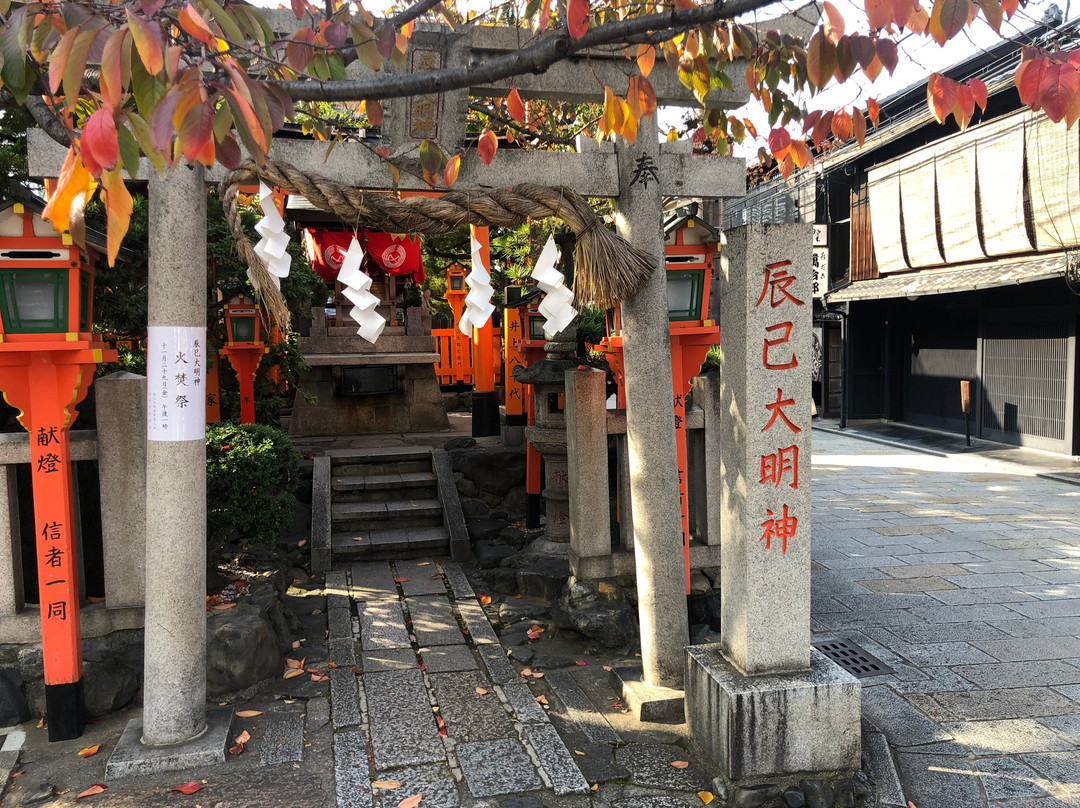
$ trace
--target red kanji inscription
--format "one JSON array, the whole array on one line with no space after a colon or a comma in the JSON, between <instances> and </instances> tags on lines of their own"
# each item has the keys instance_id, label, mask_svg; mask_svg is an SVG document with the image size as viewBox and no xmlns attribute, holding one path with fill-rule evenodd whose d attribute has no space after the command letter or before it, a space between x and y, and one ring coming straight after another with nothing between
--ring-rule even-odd
<instances>
[{"instance_id":1,"label":"red kanji inscription","mask_svg":"<svg viewBox=\"0 0 1080 808\"><path fill-rule=\"evenodd\" d=\"M789 506L784 503L781 517L776 517L771 509L766 510L767 519L760 524L764 531L758 541L765 541L766 550L771 549L771 542L774 537L781 541L781 549L782 555L786 554L788 539L795 537L798 521L796 517L789 515Z\"/></svg>"},{"instance_id":2,"label":"red kanji inscription","mask_svg":"<svg viewBox=\"0 0 1080 808\"><path fill-rule=\"evenodd\" d=\"M760 484L773 483L776 488L783 482L785 474L790 474L792 479L789 485L792 489L798 490L798 466L799 448L795 445L784 448L778 448L776 453L760 456Z\"/></svg>"},{"instance_id":3,"label":"red kanji inscription","mask_svg":"<svg viewBox=\"0 0 1080 808\"><path fill-rule=\"evenodd\" d=\"M775 325L766 327L765 332L770 333L783 329L783 335L775 339L764 338L762 357L763 366L770 370L781 370L794 368L798 366L798 361L792 350L791 359L786 362L771 362L769 355L770 349L789 342L791 332L794 324L790 322L783 322Z\"/></svg>"},{"instance_id":4,"label":"red kanji inscription","mask_svg":"<svg viewBox=\"0 0 1080 808\"><path fill-rule=\"evenodd\" d=\"M791 266L790 260L766 265L764 272L764 285L756 306L760 306L768 294L770 299L770 306L774 309L786 301L790 301L798 306L804 305L804 301L798 299L787 290L796 281L796 277L783 267Z\"/></svg>"},{"instance_id":5,"label":"red kanji inscription","mask_svg":"<svg viewBox=\"0 0 1080 808\"><path fill-rule=\"evenodd\" d=\"M782 409L795 404L795 400L792 398L783 399L782 389L778 388L775 402L765 404L765 409L771 412L770 419L761 431L764 432L771 428L779 417L789 428L793 432L797 434L801 432L801 428L794 425L788 418Z\"/></svg>"}]
</instances>

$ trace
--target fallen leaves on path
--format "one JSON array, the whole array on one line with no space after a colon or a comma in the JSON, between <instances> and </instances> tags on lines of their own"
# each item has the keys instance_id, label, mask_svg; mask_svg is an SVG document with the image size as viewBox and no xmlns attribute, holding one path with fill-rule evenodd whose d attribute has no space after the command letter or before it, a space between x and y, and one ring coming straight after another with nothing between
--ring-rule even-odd
<instances>
[{"instance_id":1,"label":"fallen leaves on path","mask_svg":"<svg viewBox=\"0 0 1080 808\"><path fill-rule=\"evenodd\" d=\"M539 638L541 633L546 629L534 624L526 631L527 637L531 640L535 640Z\"/></svg>"},{"instance_id":2,"label":"fallen leaves on path","mask_svg":"<svg viewBox=\"0 0 1080 808\"><path fill-rule=\"evenodd\" d=\"M409 582L407 581L410 580L406 577L398 577L394 579L394 582L399 583Z\"/></svg>"},{"instance_id":3,"label":"fallen leaves on path","mask_svg":"<svg viewBox=\"0 0 1080 808\"><path fill-rule=\"evenodd\" d=\"M79 750L77 754L81 757L87 758L96 755L101 748L101 744L98 744Z\"/></svg>"},{"instance_id":4,"label":"fallen leaves on path","mask_svg":"<svg viewBox=\"0 0 1080 808\"><path fill-rule=\"evenodd\" d=\"M479 695L486 695L490 692L488 690L482 687L477 686L474 691Z\"/></svg>"},{"instance_id":5,"label":"fallen leaves on path","mask_svg":"<svg viewBox=\"0 0 1080 808\"><path fill-rule=\"evenodd\" d=\"M549 705L545 695L542 694L533 698L538 703L542 705Z\"/></svg>"},{"instance_id":6,"label":"fallen leaves on path","mask_svg":"<svg viewBox=\"0 0 1080 808\"><path fill-rule=\"evenodd\" d=\"M574 663L578 666L585 666L588 664L586 660L582 659L578 660Z\"/></svg>"},{"instance_id":7,"label":"fallen leaves on path","mask_svg":"<svg viewBox=\"0 0 1080 808\"><path fill-rule=\"evenodd\" d=\"M491 596L487 595L478 595L477 597L479 601L482 605L490 605L492 601Z\"/></svg>"},{"instance_id":8,"label":"fallen leaves on path","mask_svg":"<svg viewBox=\"0 0 1080 808\"><path fill-rule=\"evenodd\" d=\"M373 788L385 790L391 790L399 788L402 784L400 782L393 780L378 780L371 783Z\"/></svg>"},{"instance_id":9,"label":"fallen leaves on path","mask_svg":"<svg viewBox=\"0 0 1080 808\"><path fill-rule=\"evenodd\" d=\"M699 791L697 795L704 805L708 805L714 801L715 797L711 792L705 791Z\"/></svg>"},{"instance_id":10,"label":"fallen leaves on path","mask_svg":"<svg viewBox=\"0 0 1080 808\"><path fill-rule=\"evenodd\" d=\"M690 764L686 761L677 760L671 762L670 766L677 769L686 769Z\"/></svg>"},{"instance_id":11,"label":"fallen leaves on path","mask_svg":"<svg viewBox=\"0 0 1080 808\"><path fill-rule=\"evenodd\" d=\"M236 716L242 718L249 718L258 716L263 714L262 711L254 710L245 710L236 712Z\"/></svg>"},{"instance_id":12,"label":"fallen leaves on path","mask_svg":"<svg viewBox=\"0 0 1080 808\"><path fill-rule=\"evenodd\" d=\"M186 795L190 795L202 790L203 785L196 781L193 781L177 786L171 789L172 790Z\"/></svg>"},{"instance_id":13,"label":"fallen leaves on path","mask_svg":"<svg viewBox=\"0 0 1080 808\"><path fill-rule=\"evenodd\" d=\"M398 808L415 808L421 801L423 797L423 794L417 794L404 799L398 803Z\"/></svg>"},{"instance_id":14,"label":"fallen leaves on path","mask_svg":"<svg viewBox=\"0 0 1080 808\"><path fill-rule=\"evenodd\" d=\"M94 784L89 787L77 795L73 800L77 801L80 799L102 793L106 791L107 787L102 784Z\"/></svg>"}]
</instances>

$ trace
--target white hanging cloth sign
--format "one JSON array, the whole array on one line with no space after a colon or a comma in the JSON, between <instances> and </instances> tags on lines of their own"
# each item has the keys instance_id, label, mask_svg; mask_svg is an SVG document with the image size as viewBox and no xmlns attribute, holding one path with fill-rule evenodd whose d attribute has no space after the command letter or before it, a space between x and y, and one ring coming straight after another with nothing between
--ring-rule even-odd
<instances>
[{"instance_id":1,"label":"white hanging cloth sign","mask_svg":"<svg viewBox=\"0 0 1080 808\"><path fill-rule=\"evenodd\" d=\"M558 251L553 237L549 237L531 272L531 277L546 294L543 301L538 305L538 311L546 318L542 328L549 339L569 326L577 315L577 310L573 308L574 293L566 287L563 274L557 269Z\"/></svg>"},{"instance_id":2,"label":"white hanging cloth sign","mask_svg":"<svg viewBox=\"0 0 1080 808\"><path fill-rule=\"evenodd\" d=\"M264 215L255 226L255 230L260 234L261 238L254 248L256 253L265 263L276 285L280 288L280 279L287 277L291 268L291 257L287 251L289 237L284 231L285 224L274 202L271 189L260 181L260 207Z\"/></svg>"},{"instance_id":3,"label":"white hanging cloth sign","mask_svg":"<svg viewBox=\"0 0 1080 808\"><path fill-rule=\"evenodd\" d=\"M472 328L481 328L489 321L496 307L491 303L493 292L489 269L484 263L481 251L481 244L476 238L472 238L472 270L465 278L470 290L465 300L465 306L458 325L460 331L467 336L471 335Z\"/></svg>"},{"instance_id":4,"label":"white hanging cloth sign","mask_svg":"<svg viewBox=\"0 0 1080 808\"><path fill-rule=\"evenodd\" d=\"M386 326L386 320L376 310L380 299L369 291L373 280L360 269L365 253L354 235L342 263L337 278L344 286L343 295L354 305L349 314L359 326L357 334L370 343L374 344Z\"/></svg>"},{"instance_id":5,"label":"white hanging cloth sign","mask_svg":"<svg viewBox=\"0 0 1080 808\"><path fill-rule=\"evenodd\" d=\"M174 441L205 440L206 405L205 372L205 327L191 327L149 326L147 330L147 439L151 441Z\"/></svg>"}]
</instances>

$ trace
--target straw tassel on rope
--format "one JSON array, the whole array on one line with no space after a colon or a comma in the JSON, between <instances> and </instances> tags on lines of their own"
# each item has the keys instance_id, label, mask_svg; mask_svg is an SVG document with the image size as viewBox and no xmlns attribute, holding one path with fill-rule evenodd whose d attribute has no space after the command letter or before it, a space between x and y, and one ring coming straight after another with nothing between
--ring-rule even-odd
<instances>
[{"instance_id":1,"label":"straw tassel on rope","mask_svg":"<svg viewBox=\"0 0 1080 808\"><path fill-rule=\"evenodd\" d=\"M636 249L607 227L582 196L567 188L525 183L505 189L476 189L468 191L448 191L437 198L415 197L400 199L385 193L361 192L317 174L302 172L287 164L268 161L260 168L249 162L229 173L221 184L220 195L229 225L241 257L249 264L252 280L272 318L281 324L289 320L283 296L273 284L265 265L243 233L238 208L239 186L258 180L305 197L316 207L338 216L347 226L397 233L433 234L447 232L467 224L485 227L516 227L527 220L558 217L577 235L574 293L578 305L592 305L602 310L614 307L641 288L657 266L657 258Z\"/></svg>"}]
</instances>

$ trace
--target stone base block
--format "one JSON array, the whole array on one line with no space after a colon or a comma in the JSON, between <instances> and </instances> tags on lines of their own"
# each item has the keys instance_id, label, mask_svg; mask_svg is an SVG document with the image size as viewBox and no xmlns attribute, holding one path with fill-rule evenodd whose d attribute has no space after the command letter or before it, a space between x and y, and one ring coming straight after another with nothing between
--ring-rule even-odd
<instances>
[{"instance_id":1,"label":"stone base block","mask_svg":"<svg viewBox=\"0 0 1080 808\"><path fill-rule=\"evenodd\" d=\"M610 680L613 687L620 695L623 703L639 721L659 721L684 718L684 691L676 689L648 685L643 680L643 672L641 668L625 667L616 667L610 673Z\"/></svg>"},{"instance_id":2,"label":"stone base block","mask_svg":"<svg viewBox=\"0 0 1080 808\"><path fill-rule=\"evenodd\" d=\"M233 710L210 710L206 717L207 728L200 736L184 743L159 747L142 745L143 723L141 719L132 719L123 732L107 764L106 779L111 780L129 776L197 768L224 763L233 719Z\"/></svg>"},{"instance_id":3,"label":"stone base block","mask_svg":"<svg viewBox=\"0 0 1080 808\"><path fill-rule=\"evenodd\" d=\"M734 783L775 782L796 776L852 772L860 767L861 709L861 687L860 682L818 651L811 649L809 672L745 676L724 658L719 647L695 646L687 647L686 711L689 730L695 742L718 764L725 778Z\"/></svg>"}]
</instances>

